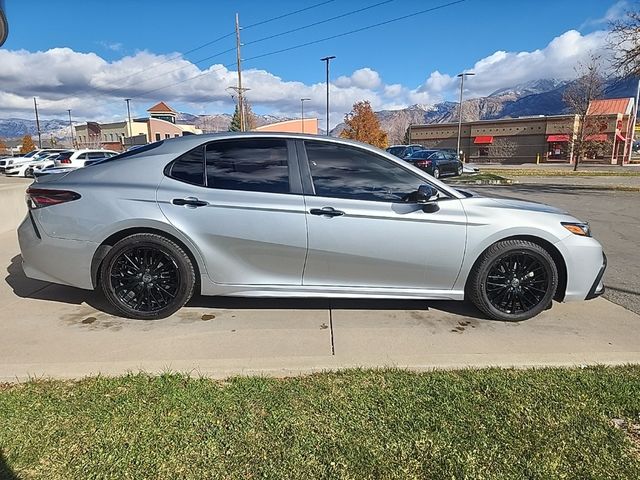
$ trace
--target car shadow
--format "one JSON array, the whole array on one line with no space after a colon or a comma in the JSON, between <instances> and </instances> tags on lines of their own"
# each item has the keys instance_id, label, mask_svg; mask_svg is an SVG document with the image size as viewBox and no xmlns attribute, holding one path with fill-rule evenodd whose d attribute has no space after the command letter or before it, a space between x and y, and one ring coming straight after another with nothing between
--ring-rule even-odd
<instances>
[{"instance_id":1,"label":"car shadow","mask_svg":"<svg viewBox=\"0 0 640 480\"><path fill-rule=\"evenodd\" d=\"M0 447L0 479L5 480L17 480L21 478L16 475L8 464L5 457L4 453Z\"/></svg>"},{"instance_id":2,"label":"car shadow","mask_svg":"<svg viewBox=\"0 0 640 480\"><path fill-rule=\"evenodd\" d=\"M441 300L437 301L398 299L335 298L259 298L237 297L214 297L195 295L185 306L199 308L244 310L271 309L313 310L320 309L371 310L434 310L479 319L487 319L471 303L467 302ZM87 304L99 311L115 316L120 316L99 292L87 290L30 279L23 273L21 255L15 255L7 268L6 282L18 297L75 305Z\"/></svg>"}]
</instances>

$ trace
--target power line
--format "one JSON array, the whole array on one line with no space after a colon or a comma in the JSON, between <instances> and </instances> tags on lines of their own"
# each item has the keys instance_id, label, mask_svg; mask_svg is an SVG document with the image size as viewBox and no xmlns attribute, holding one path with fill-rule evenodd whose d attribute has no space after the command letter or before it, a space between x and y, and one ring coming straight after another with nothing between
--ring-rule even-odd
<instances>
[{"instance_id":1,"label":"power line","mask_svg":"<svg viewBox=\"0 0 640 480\"><path fill-rule=\"evenodd\" d=\"M214 39L175 56L153 65L145 69L140 70L117 80L121 81L144 72L151 70L163 65L184 57L189 54L214 44L220 41L235 35L235 30ZM325 1L300 9L251 24L241 28L247 29L273 22L293 15L319 7L337 1L335 0L325 0ZM216 54L216 55L200 60L201 62L221 54Z\"/></svg>"},{"instance_id":2,"label":"power line","mask_svg":"<svg viewBox=\"0 0 640 480\"><path fill-rule=\"evenodd\" d=\"M395 1L396 0L385 0L375 4L351 11L326 19L289 30L251 41L247 43L243 43L243 46L251 45L289 34L343 18ZM194 61L189 61L190 63L169 71L161 73L157 75L139 80L141 82L145 83L156 78L167 75L204 62L231 52L237 49L234 47ZM296 11L276 18L280 18L312 8L308 7L305 9ZM122 80L143 72L141 71L122 78ZM169 62L168 60L148 69L151 69ZM183 56L198 49L197 48L184 53ZM269 19L269 20L258 23L263 24L275 19ZM117 91L126 87L121 87L114 90ZM247 27L242 27L243 31L251 26ZM112 89L110 93L115 92ZM178 57L174 57L176 60Z\"/></svg>"},{"instance_id":3,"label":"power line","mask_svg":"<svg viewBox=\"0 0 640 480\"><path fill-rule=\"evenodd\" d=\"M243 62L259 59L312 45L353 34L413 17L445 8L465 2L467 0L457 0L408 14L381 22L345 32L288 47L247 58ZM139 94L134 97L136 98L183 83L187 82L218 71L221 71L234 65L235 62L220 66L222 67L201 73L192 77Z\"/></svg>"}]
</instances>

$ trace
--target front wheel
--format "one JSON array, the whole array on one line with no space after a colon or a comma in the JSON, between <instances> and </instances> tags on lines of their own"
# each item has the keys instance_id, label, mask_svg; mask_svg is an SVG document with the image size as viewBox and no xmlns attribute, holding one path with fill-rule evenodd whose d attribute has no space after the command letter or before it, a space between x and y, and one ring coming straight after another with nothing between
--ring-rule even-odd
<instances>
[{"instance_id":1,"label":"front wheel","mask_svg":"<svg viewBox=\"0 0 640 480\"><path fill-rule=\"evenodd\" d=\"M545 249L534 243L522 240L507 240L495 243L484 252L472 269L467 287L467 292L472 302L484 313L491 318L504 321L519 321L528 319L540 313L551 304L558 285L558 271L555 262Z\"/></svg>"},{"instance_id":2,"label":"front wheel","mask_svg":"<svg viewBox=\"0 0 640 480\"><path fill-rule=\"evenodd\" d=\"M438 167L434 167L433 172L433 177L437 179L440 178L440 171Z\"/></svg>"},{"instance_id":3,"label":"front wheel","mask_svg":"<svg viewBox=\"0 0 640 480\"><path fill-rule=\"evenodd\" d=\"M182 248L172 241L160 235L143 233L129 236L116 243L106 256L102 264L100 276L100 286L106 298L113 307L126 317L138 319L154 319L167 317L182 307L192 297L195 281L195 272L189 257Z\"/></svg>"},{"instance_id":4,"label":"front wheel","mask_svg":"<svg viewBox=\"0 0 640 480\"><path fill-rule=\"evenodd\" d=\"M461 165L459 166L458 166L456 174L458 175L456 176L461 176L463 173L463 166Z\"/></svg>"}]
</instances>

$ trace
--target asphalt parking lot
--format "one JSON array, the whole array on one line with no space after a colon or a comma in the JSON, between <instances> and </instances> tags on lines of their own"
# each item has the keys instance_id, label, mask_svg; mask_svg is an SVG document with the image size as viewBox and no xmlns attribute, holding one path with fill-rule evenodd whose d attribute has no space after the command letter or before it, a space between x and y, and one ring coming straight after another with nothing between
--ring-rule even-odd
<instances>
[{"instance_id":1,"label":"asphalt parking lot","mask_svg":"<svg viewBox=\"0 0 640 480\"><path fill-rule=\"evenodd\" d=\"M580 219L590 222L594 237L600 241L607 255L608 265L604 280L607 291L604 297L640 315L640 281L638 277L640 270L640 192L633 192L591 189L584 187L561 185L521 184L519 185L474 187L473 190L483 195L505 196L544 203L563 208Z\"/></svg>"},{"instance_id":2,"label":"asphalt parking lot","mask_svg":"<svg viewBox=\"0 0 640 480\"><path fill-rule=\"evenodd\" d=\"M557 304L537 317L517 324L487 320L472 306L459 302L269 299L195 298L183 309L168 319L153 321L126 320L112 315L99 294L27 279L22 272L15 231L0 234L0 258L6 274L0 288L2 334L0 338L0 382L39 376L74 378L96 373L113 374L142 370L152 372L175 370L216 377L243 374L285 375L355 366L395 366L421 369L495 365L512 366L638 363L640 359L640 304L636 277L640 261L636 252L640 235L640 194L549 186L518 185L474 188L480 193L521 198L558 205L592 224L595 236L603 242L610 260L606 280L607 297L573 304Z\"/></svg>"}]
</instances>

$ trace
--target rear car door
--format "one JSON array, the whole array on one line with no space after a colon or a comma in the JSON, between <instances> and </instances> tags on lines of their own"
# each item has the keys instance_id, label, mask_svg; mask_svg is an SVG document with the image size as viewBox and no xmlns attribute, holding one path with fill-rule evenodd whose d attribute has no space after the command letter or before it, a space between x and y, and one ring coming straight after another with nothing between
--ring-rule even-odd
<instances>
[{"instance_id":1,"label":"rear car door","mask_svg":"<svg viewBox=\"0 0 640 480\"><path fill-rule=\"evenodd\" d=\"M426 179L390 160L371 151L352 146L320 141L306 140L298 146L305 187L309 245L303 281L304 286L411 288L441 290L451 290L463 261L466 232L466 216L459 199L449 197L443 193L436 212L425 213L419 205L404 200L407 195L416 191L420 185L428 183Z\"/></svg>"},{"instance_id":2,"label":"rear car door","mask_svg":"<svg viewBox=\"0 0 640 480\"><path fill-rule=\"evenodd\" d=\"M170 222L197 245L205 261L209 277L214 283L240 285L301 285L307 245L305 211L299 170L295 161L295 152L291 149L292 141L274 138L244 138L210 142L182 155L165 169L165 176L158 188L157 197L161 210Z\"/></svg>"}]
</instances>

